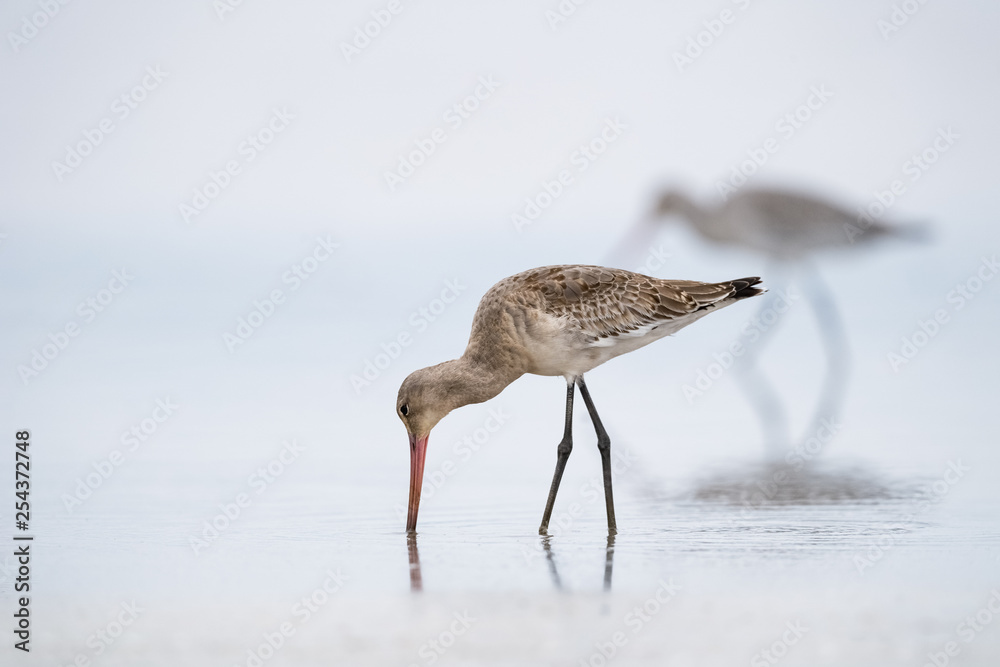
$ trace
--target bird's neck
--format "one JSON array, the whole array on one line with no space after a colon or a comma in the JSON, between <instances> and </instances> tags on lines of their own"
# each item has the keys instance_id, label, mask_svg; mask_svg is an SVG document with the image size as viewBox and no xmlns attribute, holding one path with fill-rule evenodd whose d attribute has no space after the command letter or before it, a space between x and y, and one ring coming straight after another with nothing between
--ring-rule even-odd
<instances>
[{"instance_id":1,"label":"bird's neck","mask_svg":"<svg viewBox=\"0 0 1000 667\"><path fill-rule=\"evenodd\" d=\"M697 226L700 226L706 222L708 216L707 211L687 196L682 194L677 194L674 205L677 211L682 217L686 218Z\"/></svg>"},{"instance_id":2,"label":"bird's neck","mask_svg":"<svg viewBox=\"0 0 1000 667\"><path fill-rule=\"evenodd\" d=\"M508 337L501 331L495 329L473 332L467 349L460 358L441 364L442 384L446 391L449 411L464 405L484 402L493 398L524 373L523 362Z\"/></svg>"},{"instance_id":3,"label":"bird's neck","mask_svg":"<svg viewBox=\"0 0 1000 667\"><path fill-rule=\"evenodd\" d=\"M678 199L675 203L677 213L686 219L694 229L703 236L712 240L725 242L730 240L731 231L728 227L730 223L728 219L720 214L720 209L715 207L704 207L683 195L678 195Z\"/></svg>"},{"instance_id":4,"label":"bird's neck","mask_svg":"<svg viewBox=\"0 0 1000 667\"><path fill-rule=\"evenodd\" d=\"M523 355L518 354L518 346L510 330L504 326L489 326L483 323L487 318L480 318L477 314L466 350L460 358L441 364L443 373L447 380L449 409L473 403L481 403L493 398L525 372Z\"/></svg>"},{"instance_id":5,"label":"bird's neck","mask_svg":"<svg viewBox=\"0 0 1000 667\"><path fill-rule=\"evenodd\" d=\"M451 410L465 405L484 402L493 398L503 391L509 384L519 377L522 373L512 373L493 364L486 363L479 357L464 355L460 358L441 364Z\"/></svg>"}]
</instances>

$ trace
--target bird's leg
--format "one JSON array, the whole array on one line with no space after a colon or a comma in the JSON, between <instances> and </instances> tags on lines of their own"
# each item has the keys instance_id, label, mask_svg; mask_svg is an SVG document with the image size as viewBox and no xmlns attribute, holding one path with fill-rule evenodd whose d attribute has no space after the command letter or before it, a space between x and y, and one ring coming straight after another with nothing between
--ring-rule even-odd
<instances>
[{"instance_id":1,"label":"bird's leg","mask_svg":"<svg viewBox=\"0 0 1000 667\"><path fill-rule=\"evenodd\" d=\"M765 343L770 339L777 327L778 322L772 321L771 325L757 326L758 336L747 349L741 363L735 364L735 378L742 386L743 392L754 408L761 423L767 456L771 458L778 458L784 454L790 444L788 420L781 400L773 385L758 365L758 359L762 354ZM776 306L782 284L787 291L789 283L787 279L779 280L778 287L773 294L765 295L752 322L762 323L766 320L764 316L772 309L777 312Z\"/></svg>"},{"instance_id":2,"label":"bird's leg","mask_svg":"<svg viewBox=\"0 0 1000 667\"><path fill-rule=\"evenodd\" d=\"M563 437L557 448L557 463L539 532L542 536L546 534L559 485L569 456L572 450L572 417L574 393L574 381L569 381L567 385L566 407L564 433Z\"/></svg>"},{"instance_id":3,"label":"bird's leg","mask_svg":"<svg viewBox=\"0 0 1000 667\"><path fill-rule=\"evenodd\" d=\"M609 534L617 533L613 501L610 439L601 421L582 376L580 376L576 381L589 412L598 438L598 448L601 456L608 523Z\"/></svg>"},{"instance_id":4,"label":"bird's leg","mask_svg":"<svg viewBox=\"0 0 1000 667\"><path fill-rule=\"evenodd\" d=\"M806 435L807 439L818 432L826 419L834 419L839 415L845 392L849 367L849 349L843 324L831 292L826 286L815 267L810 265L806 267L804 285L809 294L809 300L814 312L826 353L827 361L827 372L814 416Z\"/></svg>"},{"instance_id":5,"label":"bird's leg","mask_svg":"<svg viewBox=\"0 0 1000 667\"><path fill-rule=\"evenodd\" d=\"M778 316L784 313L777 308L777 304L782 298L782 293L789 296L795 273L794 267L786 267L773 261L766 266L766 275L772 275L776 277L769 280L769 292L760 301L753 321L759 336L751 342L755 356L761 354L765 346L772 338L780 323L783 318L777 318L768 323L766 319L769 310L773 310ZM789 297L795 299L794 295Z\"/></svg>"},{"instance_id":6,"label":"bird's leg","mask_svg":"<svg viewBox=\"0 0 1000 667\"><path fill-rule=\"evenodd\" d=\"M772 458L779 458L786 450L789 444L787 416L779 396L772 384L756 364L755 352L750 352L746 361L739 366L735 378L743 387L744 393L755 409L762 427L767 455Z\"/></svg>"}]
</instances>

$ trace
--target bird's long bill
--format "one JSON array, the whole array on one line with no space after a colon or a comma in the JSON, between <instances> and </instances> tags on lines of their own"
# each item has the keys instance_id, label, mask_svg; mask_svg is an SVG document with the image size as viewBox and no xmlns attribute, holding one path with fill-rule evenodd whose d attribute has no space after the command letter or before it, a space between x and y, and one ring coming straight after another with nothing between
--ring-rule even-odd
<instances>
[{"instance_id":1,"label":"bird's long bill","mask_svg":"<svg viewBox=\"0 0 1000 667\"><path fill-rule=\"evenodd\" d=\"M407 532L411 533L415 531L419 506L427 445L429 435L419 437L410 433L409 438L411 453L411 467L409 501L407 520Z\"/></svg>"}]
</instances>

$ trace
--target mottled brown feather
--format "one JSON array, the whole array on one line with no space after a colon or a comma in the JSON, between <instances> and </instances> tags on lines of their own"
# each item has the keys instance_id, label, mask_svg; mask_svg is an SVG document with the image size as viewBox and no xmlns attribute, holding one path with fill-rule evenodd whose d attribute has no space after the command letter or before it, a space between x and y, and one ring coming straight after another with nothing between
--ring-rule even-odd
<instances>
[{"instance_id":1,"label":"mottled brown feather","mask_svg":"<svg viewBox=\"0 0 1000 667\"><path fill-rule=\"evenodd\" d=\"M572 323L584 334L593 341L634 331L655 324L675 319L733 297L739 292L760 282L756 277L717 283L706 283L682 280L666 280L618 269L584 265L563 265L536 268L509 277L499 282L484 296L480 309L499 306L504 302L512 301L523 307L534 308ZM489 318L477 316L476 321L485 322Z\"/></svg>"}]
</instances>

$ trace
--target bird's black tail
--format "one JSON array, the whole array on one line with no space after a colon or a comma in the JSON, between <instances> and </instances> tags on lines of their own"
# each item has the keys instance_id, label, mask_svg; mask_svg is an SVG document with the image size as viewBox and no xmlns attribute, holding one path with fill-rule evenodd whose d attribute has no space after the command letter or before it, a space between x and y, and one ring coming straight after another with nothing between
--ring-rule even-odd
<instances>
[{"instance_id":1,"label":"bird's black tail","mask_svg":"<svg viewBox=\"0 0 1000 667\"><path fill-rule=\"evenodd\" d=\"M733 299L741 299L756 296L767 291L765 287L757 287L761 282L760 277L748 277L730 281L734 291L730 297Z\"/></svg>"},{"instance_id":2,"label":"bird's black tail","mask_svg":"<svg viewBox=\"0 0 1000 667\"><path fill-rule=\"evenodd\" d=\"M932 229L931 225L925 222L917 222L913 223L900 224L890 225L878 225L877 229L881 234L901 239L907 241L919 243L925 243L932 240Z\"/></svg>"}]
</instances>

